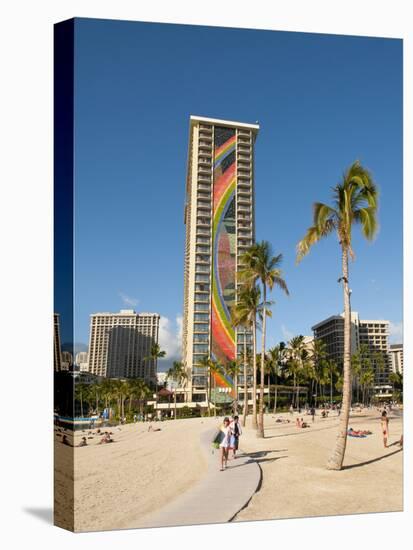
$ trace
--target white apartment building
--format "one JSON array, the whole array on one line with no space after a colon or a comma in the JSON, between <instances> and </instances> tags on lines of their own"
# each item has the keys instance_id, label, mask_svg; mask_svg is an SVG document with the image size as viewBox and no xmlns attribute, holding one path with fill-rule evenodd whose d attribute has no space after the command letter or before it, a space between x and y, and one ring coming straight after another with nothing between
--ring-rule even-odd
<instances>
[{"instance_id":1,"label":"white apartment building","mask_svg":"<svg viewBox=\"0 0 413 550\"><path fill-rule=\"evenodd\" d=\"M156 361L147 359L151 352L152 345L158 343L160 315L156 313L137 313L133 310L125 310L115 313L95 313L90 316L90 329L88 367L89 372L99 376L114 378L141 378L148 382L156 383Z\"/></svg>"},{"instance_id":2,"label":"white apartment building","mask_svg":"<svg viewBox=\"0 0 413 550\"><path fill-rule=\"evenodd\" d=\"M390 346L391 369L391 371L403 375L403 344L394 344Z\"/></svg>"},{"instance_id":3,"label":"white apartment building","mask_svg":"<svg viewBox=\"0 0 413 550\"><path fill-rule=\"evenodd\" d=\"M239 332L232 326L230 310L235 303L237 290L236 275L240 265L239 256L255 241L254 214L254 145L259 128L258 124L252 124L194 116L190 116L185 214L186 236L184 270L183 360L188 369L189 380L188 389L192 394L192 401L206 401L206 370L199 366L199 361L205 356L213 358L222 364L235 359L242 352L244 335L242 328ZM232 388L232 380L225 376L216 376L215 381L217 388ZM247 334L248 345L251 337Z\"/></svg>"}]
</instances>

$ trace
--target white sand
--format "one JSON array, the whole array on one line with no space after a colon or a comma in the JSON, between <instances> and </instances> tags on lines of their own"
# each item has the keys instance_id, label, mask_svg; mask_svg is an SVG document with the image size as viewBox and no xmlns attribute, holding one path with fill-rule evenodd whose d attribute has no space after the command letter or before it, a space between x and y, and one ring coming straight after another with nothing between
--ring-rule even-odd
<instances>
[{"instance_id":1,"label":"white sand","mask_svg":"<svg viewBox=\"0 0 413 550\"><path fill-rule=\"evenodd\" d=\"M114 443L98 445L100 437L95 435L93 440L88 439L88 447L74 448L58 445L60 452L69 456L74 450L74 470L75 490L74 495L75 531L87 531L139 527L147 515L163 506L188 489L203 476L206 470L206 462L199 445L200 432L217 424L217 419L190 419L153 423L154 428L161 428L160 432L148 432L148 423L137 423L110 429L113 433ZM89 437L87 431L83 433L78 431L75 436L75 446L83 436ZM62 483L61 473L57 477L57 483Z\"/></svg>"},{"instance_id":2,"label":"white sand","mask_svg":"<svg viewBox=\"0 0 413 550\"><path fill-rule=\"evenodd\" d=\"M236 521L377 512L403 510L403 455L396 444L384 449L378 411L373 411L352 414L349 425L355 429L370 429L373 434L361 439L348 437L344 466L354 466L340 471L328 471L325 467L334 445L337 432L338 420L336 416L326 419L316 418L315 424L311 424L311 417L299 415L312 425L307 429L297 429L294 424L275 424L275 417L291 418L289 414L266 416L266 436L264 440L256 438L255 432L249 429L244 432L241 445L246 452L255 452L263 473L263 481L261 489L252 499L249 505L237 515ZM400 416L390 415L389 430L390 436L389 445L398 441L402 432L402 420Z\"/></svg>"},{"instance_id":3,"label":"white sand","mask_svg":"<svg viewBox=\"0 0 413 550\"><path fill-rule=\"evenodd\" d=\"M355 428L369 429L374 433L363 439L348 438L345 466L355 466L339 472L327 471L325 465L335 441L338 421L336 417L323 420L319 417L309 429L297 429L294 424L276 424L273 415L266 415L266 439L257 439L254 430L247 428L242 435L240 446L260 463L263 474L263 483L246 508L237 515L235 521L402 510L402 453L396 445L384 450L378 411L355 414L349 424ZM75 486L74 503L76 531L88 531L139 527L146 523L151 514L193 486L206 473L206 463L199 445L200 432L218 425L218 420L213 418L155 422L153 427L161 427L161 432L147 432L148 424L139 423L111 429L115 443L98 445L99 437L89 440L86 448L72 448L56 443L59 468L56 474L56 498L61 507L60 522L71 523L67 513L70 509L70 480L63 470L70 465L71 453L75 458ZM390 444L399 439L402 432L402 418L390 415ZM75 445L88 433L76 432ZM305 417L310 423L312 417Z\"/></svg>"}]
</instances>

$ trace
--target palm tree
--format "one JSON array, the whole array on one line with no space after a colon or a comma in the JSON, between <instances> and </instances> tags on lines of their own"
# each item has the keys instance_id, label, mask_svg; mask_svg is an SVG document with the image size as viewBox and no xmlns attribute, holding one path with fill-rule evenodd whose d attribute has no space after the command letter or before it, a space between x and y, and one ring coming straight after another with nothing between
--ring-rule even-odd
<instances>
[{"instance_id":1,"label":"palm tree","mask_svg":"<svg viewBox=\"0 0 413 550\"><path fill-rule=\"evenodd\" d=\"M149 396L152 393L150 389L146 383L141 379L135 379L134 386L134 392L139 402L139 406L140 414L143 415L143 413L145 398Z\"/></svg>"},{"instance_id":2,"label":"palm tree","mask_svg":"<svg viewBox=\"0 0 413 550\"><path fill-rule=\"evenodd\" d=\"M237 414L238 410L238 376L240 372L240 362L237 360L232 360L227 362L224 366L224 370L227 375L232 378L234 385L234 414Z\"/></svg>"},{"instance_id":3,"label":"palm tree","mask_svg":"<svg viewBox=\"0 0 413 550\"><path fill-rule=\"evenodd\" d=\"M286 347L284 342L279 342L281 343L268 350L267 356L267 360L270 366L271 371L274 376L275 382L274 397L274 401L273 414L277 413L276 412L277 404L277 399L278 391L277 386L280 366L283 362L285 357L285 353Z\"/></svg>"},{"instance_id":4,"label":"palm tree","mask_svg":"<svg viewBox=\"0 0 413 550\"><path fill-rule=\"evenodd\" d=\"M199 367L204 369L207 385L207 400L208 416L210 416L210 412L211 392L211 386L210 365L211 361L209 357L206 355L199 360L198 365Z\"/></svg>"},{"instance_id":5,"label":"palm tree","mask_svg":"<svg viewBox=\"0 0 413 550\"><path fill-rule=\"evenodd\" d=\"M244 265L240 273L240 280L252 285L259 281L262 288L263 303L262 320L261 363L261 369L259 407L259 418L257 434L258 437L264 437L264 388L266 341L266 318L270 313L270 303L267 303L267 290L271 292L274 286L278 286L282 290L288 295L289 292L280 267L282 260L282 253L275 256L272 255L272 249L269 241L261 241L263 242L253 244L241 257L241 261Z\"/></svg>"},{"instance_id":6,"label":"palm tree","mask_svg":"<svg viewBox=\"0 0 413 550\"><path fill-rule=\"evenodd\" d=\"M328 469L338 470L342 468L346 447L351 398L351 329L350 306L349 269L349 256L354 260L354 253L352 247L352 226L360 223L364 237L370 241L374 238L377 228L377 217L378 191L370 173L356 160L345 173L341 182L333 188L333 206L321 203L314 203L313 223L302 240L297 244L297 262L301 261L315 243L331 234L336 232L341 250L342 275L339 281L343 281L344 317L343 398L339 429L335 447L327 465Z\"/></svg>"},{"instance_id":7,"label":"palm tree","mask_svg":"<svg viewBox=\"0 0 413 550\"><path fill-rule=\"evenodd\" d=\"M315 406L317 406L317 387L320 383L322 377L322 373L327 357L327 350L326 343L321 339L317 338L312 341L310 349L310 359L312 363L314 371L313 379L315 387Z\"/></svg>"},{"instance_id":8,"label":"palm tree","mask_svg":"<svg viewBox=\"0 0 413 550\"><path fill-rule=\"evenodd\" d=\"M157 374L157 369L158 359L167 357L166 356L166 351L162 350L161 349L160 345L158 343L154 343L151 347L150 353L146 358L145 356L145 361L149 361L147 362L153 361L155 366L155 371ZM155 388L155 392L157 395L158 387L157 378L156 376Z\"/></svg>"},{"instance_id":9,"label":"palm tree","mask_svg":"<svg viewBox=\"0 0 413 550\"><path fill-rule=\"evenodd\" d=\"M94 383L89 385L90 396L95 398L95 408L96 412L98 412L99 406L99 396L102 390L101 385L97 383Z\"/></svg>"},{"instance_id":10,"label":"palm tree","mask_svg":"<svg viewBox=\"0 0 413 550\"><path fill-rule=\"evenodd\" d=\"M166 380L172 379L180 388L185 382L188 378L186 370L182 362L180 361L174 361L172 366L167 372ZM174 390L174 419L177 420L177 415L176 388Z\"/></svg>"},{"instance_id":11,"label":"palm tree","mask_svg":"<svg viewBox=\"0 0 413 550\"><path fill-rule=\"evenodd\" d=\"M328 359L326 362L326 369L328 373L329 377L330 385L330 405L332 405L333 399L333 376L337 376L339 373L338 368L336 362L332 359Z\"/></svg>"},{"instance_id":12,"label":"palm tree","mask_svg":"<svg viewBox=\"0 0 413 550\"><path fill-rule=\"evenodd\" d=\"M287 368L289 374L293 376L293 398L295 392L296 394L295 405L298 410L299 404L299 381L302 377L303 361L306 357L304 343L304 335L300 335L292 338L288 343L288 347L287 351L288 355Z\"/></svg>"},{"instance_id":13,"label":"palm tree","mask_svg":"<svg viewBox=\"0 0 413 550\"><path fill-rule=\"evenodd\" d=\"M244 402L243 425L245 426L248 407L247 369L247 352L246 341L247 327L250 328L252 335L252 350L253 372L252 405L253 405L252 418L252 427L256 430L258 425L257 420L257 405L256 401L257 387L256 339L257 319L261 308L260 303L261 293L259 288L256 284L251 285L243 284L240 289L237 296L237 301L234 307L232 315L234 326L242 325L244 328Z\"/></svg>"},{"instance_id":14,"label":"palm tree","mask_svg":"<svg viewBox=\"0 0 413 550\"><path fill-rule=\"evenodd\" d=\"M90 394L89 386L87 384L81 383L75 383L75 399L79 401L80 402L81 416L83 419L84 415L84 410L83 406L85 400L86 402Z\"/></svg>"},{"instance_id":15,"label":"palm tree","mask_svg":"<svg viewBox=\"0 0 413 550\"><path fill-rule=\"evenodd\" d=\"M220 375L223 371L223 367L216 361L211 359L209 361L209 376L212 381L214 393L214 416L216 416L216 375Z\"/></svg>"}]
</instances>

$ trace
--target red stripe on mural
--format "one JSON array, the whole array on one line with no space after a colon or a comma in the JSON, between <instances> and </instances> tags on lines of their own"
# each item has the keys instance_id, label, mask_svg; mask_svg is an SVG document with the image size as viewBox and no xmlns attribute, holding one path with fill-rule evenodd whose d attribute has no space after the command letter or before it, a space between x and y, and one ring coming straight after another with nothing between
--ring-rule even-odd
<instances>
[{"instance_id":1,"label":"red stripe on mural","mask_svg":"<svg viewBox=\"0 0 413 550\"><path fill-rule=\"evenodd\" d=\"M230 184L235 175L235 162L214 182L214 213L216 212L217 206L222 196L225 192Z\"/></svg>"},{"instance_id":2,"label":"red stripe on mural","mask_svg":"<svg viewBox=\"0 0 413 550\"><path fill-rule=\"evenodd\" d=\"M231 339L227 334L219 317L215 309L215 306L213 306L212 311L212 317L211 322L213 339L219 346L229 360L235 360L235 348L234 343Z\"/></svg>"}]
</instances>

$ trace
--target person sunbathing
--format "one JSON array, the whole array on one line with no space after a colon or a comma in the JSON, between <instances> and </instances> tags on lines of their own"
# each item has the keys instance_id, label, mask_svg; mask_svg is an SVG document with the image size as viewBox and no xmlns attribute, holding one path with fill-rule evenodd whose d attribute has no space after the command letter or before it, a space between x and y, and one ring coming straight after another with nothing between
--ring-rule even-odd
<instances>
[{"instance_id":1,"label":"person sunbathing","mask_svg":"<svg viewBox=\"0 0 413 550\"><path fill-rule=\"evenodd\" d=\"M369 434L373 433L368 430L354 430L354 429L350 427L348 431L348 435L354 437L366 437L366 435L371 435Z\"/></svg>"},{"instance_id":2,"label":"person sunbathing","mask_svg":"<svg viewBox=\"0 0 413 550\"><path fill-rule=\"evenodd\" d=\"M104 444L114 442L114 441L110 436L110 434L106 432L104 436L102 438L99 444Z\"/></svg>"}]
</instances>

